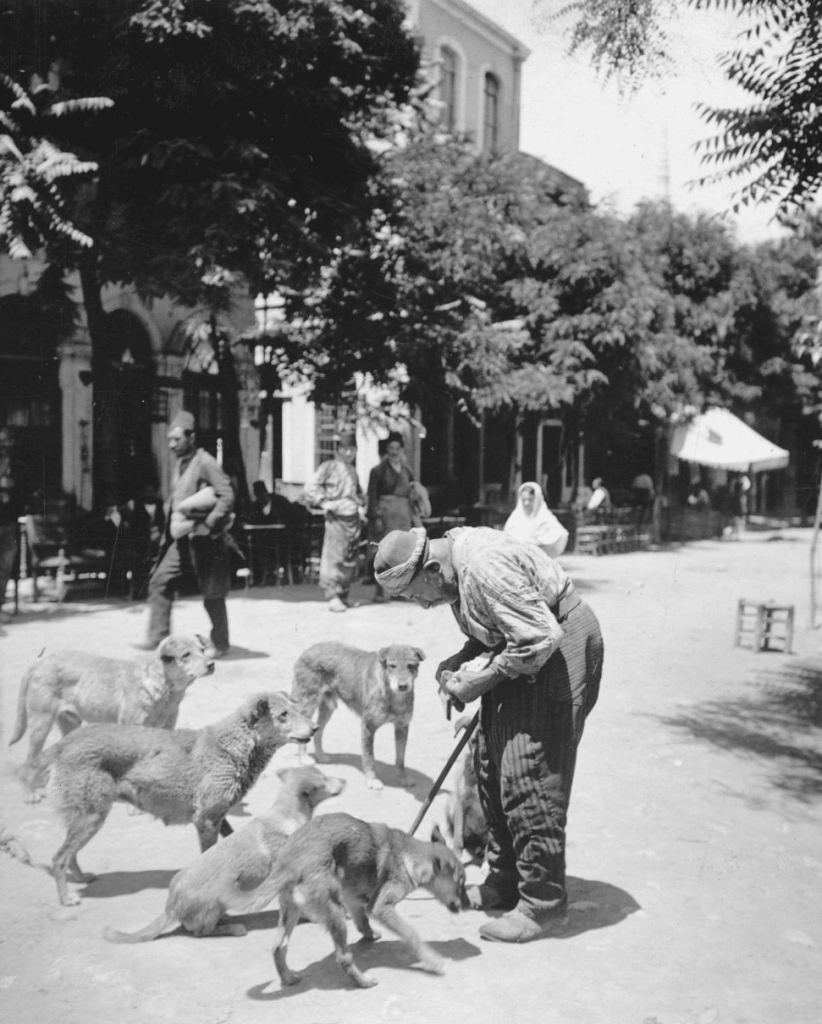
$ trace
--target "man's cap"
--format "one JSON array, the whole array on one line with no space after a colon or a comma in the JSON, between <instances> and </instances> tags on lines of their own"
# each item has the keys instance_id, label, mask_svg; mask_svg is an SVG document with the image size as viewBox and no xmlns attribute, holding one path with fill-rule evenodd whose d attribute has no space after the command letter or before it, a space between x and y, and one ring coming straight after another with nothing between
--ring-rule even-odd
<instances>
[{"instance_id":1,"label":"man's cap","mask_svg":"<svg viewBox=\"0 0 822 1024\"><path fill-rule=\"evenodd\" d=\"M425 530L419 526L408 531L396 530L390 532L379 543L374 563L374 572L377 583L385 590L394 595L400 595L419 573L428 558L428 540Z\"/></svg>"},{"instance_id":2,"label":"man's cap","mask_svg":"<svg viewBox=\"0 0 822 1024\"><path fill-rule=\"evenodd\" d=\"M177 428L187 432L193 432L195 429L195 420L192 413L185 410L180 410L174 417L169 425L169 429L173 429Z\"/></svg>"}]
</instances>

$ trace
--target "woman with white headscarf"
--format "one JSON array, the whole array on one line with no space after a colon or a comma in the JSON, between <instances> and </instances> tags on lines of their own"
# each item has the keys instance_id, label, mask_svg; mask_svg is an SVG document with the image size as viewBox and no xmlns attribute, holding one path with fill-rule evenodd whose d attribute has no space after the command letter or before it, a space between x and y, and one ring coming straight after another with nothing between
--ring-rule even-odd
<instances>
[{"instance_id":1,"label":"woman with white headscarf","mask_svg":"<svg viewBox=\"0 0 822 1024\"><path fill-rule=\"evenodd\" d=\"M546 505L541 488L537 482L526 482L519 487L516 507L509 517L503 531L519 541L534 543L553 559L564 553L569 537L568 532Z\"/></svg>"}]
</instances>

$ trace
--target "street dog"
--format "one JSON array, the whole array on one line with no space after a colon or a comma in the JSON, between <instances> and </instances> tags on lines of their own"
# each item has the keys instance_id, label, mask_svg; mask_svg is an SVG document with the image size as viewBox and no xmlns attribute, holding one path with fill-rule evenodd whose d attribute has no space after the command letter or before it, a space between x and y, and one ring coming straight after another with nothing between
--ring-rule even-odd
<instances>
[{"instance_id":1,"label":"street dog","mask_svg":"<svg viewBox=\"0 0 822 1024\"><path fill-rule=\"evenodd\" d=\"M453 787L446 806L446 824L452 839L453 849L459 858L465 849L473 860L481 864L484 860L489 833L487 822L479 799L478 784L474 763L476 740L472 735L457 766ZM455 734L466 727L471 719L463 714L455 724Z\"/></svg>"},{"instance_id":2,"label":"street dog","mask_svg":"<svg viewBox=\"0 0 822 1024\"><path fill-rule=\"evenodd\" d=\"M34 765L55 722L64 737L85 722L105 722L173 729L187 689L195 679L214 673L214 661L205 656L206 641L197 636L173 635L165 638L150 655L130 662L74 650L57 650L37 660L24 674L19 691L16 723L9 745L17 743L30 725L29 750L21 771L22 780L28 791L27 802L37 802L43 794L37 792L34 783Z\"/></svg>"},{"instance_id":3,"label":"street dog","mask_svg":"<svg viewBox=\"0 0 822 1024\"><path fill-rule=\"evenodd\" d=\"M118 943L136 943L155 939L175 924L196 936L243 936L247 930L243 923L223 920L229 911L238 914L263 910L277 896L270 884L277 857L287 837L311 818L315 807L324 800L343 792L344 780L329 777L313 766L282 769L278 774L282 783L270 812L254 818L244 827L204 852L191 864L176 874L171 882L165 910L154 922L133 934L106 928L103 935L108 941Z\"/></svg>"},{"instance_id":4,"label":"street dog","mask_svg":"<svg viewBox=\"0 0 822 1024\"><path fill-rule=\"evenodd\" d=\"M415 682L420 664L426 657L421 649L405 645L392 645L375 652L368 652L341 643L327 642L314 645L302 653L295 664L291 695L305 715L310 718L318 711L317 730L314 738L315 758L319 763L329 760L323 749L323 732L340 699L361 719L362 770L369 788L378 790L384 787L376 775L374 756L374 735L383 724L393 723L395 736L395 761L400 785L408 785L404 762L409 726L413 711Z\"/></svg>"},{"instance_id":5,"label":"street dog","mask_svg":"<svg viewBox=\"0 0 822 1024\"><path fill-rule=\"evenodd\" d=\"M302 977L288 968L286 956L289 939L301 916L324 925L333 939L336 960L346 974L360 987L371 987L378 982L358 969L347 946L346 908L365 940L375 941L380 935L371 929L369 915L386 926L403 941L422 968L432 973L443 974L443 962L398 913L395 905L419 887L424 887L453 913L468 907L463 864L446 845L436 825L429 844L384 824L365 822L344 813L330 813L313 819L288 838L283 846L271 886L279 893L280 917L272 953L282 984L295 985Z\"/></svg>"},{"instance_id":6,"label":"street dog","mask_svg":"<svg viewBox=\"0 0 822 1024\"><path fill-rule=\"evenodd\" d=\"M166 825L192 823L196 827L202 852L214 845L227 812L245 796L265 768L275 751L288 741L307 742L316 728L284 693L261 693L248 698L233 714L201 730L172 730L94 723L72 733L42 753L38 765L49 772L49 789L67 826L67 836L51 862L61 904L70 906L79 903L79 897L67 889L67 874L70 869L80 882L93 881L93 877L83 873L77 862L77 854L102 827L116 799L124 801L162 820Z\"/></svg>"}]
</instances>

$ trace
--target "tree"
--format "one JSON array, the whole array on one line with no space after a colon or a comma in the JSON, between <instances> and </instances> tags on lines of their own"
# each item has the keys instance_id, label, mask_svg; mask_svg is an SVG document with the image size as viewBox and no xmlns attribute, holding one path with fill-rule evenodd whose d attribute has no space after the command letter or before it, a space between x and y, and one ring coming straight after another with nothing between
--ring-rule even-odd
<instances>
[{"instance_id":1,"label":"tree","mask_svg":"<svg viewBox=\"0 0 822 1024\"><path fill-rule=\"evenodd\" d=\"M699 108L706 121L719 133L701 144L703 162L719 170L701 180L742 179L735 208L753 202L776 202L780 213L787 214L817 199L822 185L822 118L818 115L822 94L822 0L685 0L695 9L730 8L746 18L750 26L741 31L741 45L721 58L721 68L729 80L751 93L752 104L744 108L718 108L702 103ZM546 0L534 0L544 21L552 23L569 18L574 19L569 32L569 51L589 50L596 70L615 76L624 84L634 85L648 75L662 75L669 60L665 30L666 15L674 11L673 0L574 0L545 18Z\"/></svg>"},{"instance_id":2,"label":"tree","mask_svg":"<svg viewBox=\"0 0 822 1024\"><path fill-rule=\"evenodd\" d=\"M132 283L147 297L167 295L188 308L202 308L208 318L229 310L240 295L298 291L317 276L333 250L371 214L370 181L376 165L372 142L387 133L392 108L405 99L415 82L419 54L403 28L403 9L392 0L224 0L129 0L118 5L99 0L57 0L45 6L35 0L3 0L0 13L2 45L0 68L15 78L51 72L59 77L58 99L90 94L111 97L113 108L48 135L49 141L100 164L92 187L76 191L72 221L96 243L80 255L48 250L48 257L79 268L93 352L92 378L103 379L105 326L100 291L107 282ZM103 419L117 418L112 408Z\"/></svg>"}]
</instances>

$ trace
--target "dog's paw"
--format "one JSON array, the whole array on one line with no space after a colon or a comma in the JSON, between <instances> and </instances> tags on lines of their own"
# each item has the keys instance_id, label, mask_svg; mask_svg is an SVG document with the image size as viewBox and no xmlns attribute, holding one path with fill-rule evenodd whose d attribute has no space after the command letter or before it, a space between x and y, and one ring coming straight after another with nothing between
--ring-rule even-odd
<instances>
[{"instance_id":1,"label":"dog's paw","mask_svg":"<svg viewBox=\"0 0 822 1024\"><path fill-rule=\"evenodd\" d=\"M280 976L282 984L288 986L296 985L302 981L302 976L298 973L290 970L286 970L281 972Z\"/></svg>"},{"instance_id":2,"label":"dog's paw","mask_svg":"<svg viewBox=\"0 0 822 1024\"><path fill-rule=\"evenodd\" d=\"M425 972L441 975L445 974L445 961L435 955L430 954L420 960L420 965Z\"/></svg>"},{"instance_id":3,"label":"dog's paw","mask_svg":"<svg viewBox=\"0 0 822 1024\"><path fill-rule=\"evenodd\" d=\"M359 972L359 976L355 979L358 986L362 988L368 988L376 986L378 983L377 979L365 974Z\"/></svg>"},{"instance_id":4,"label":"dog's paw","mask_svg":"<svg viewBox=\"0 0 822 1024\"><path fill-rule=\"evenodd\" d=\"M61 899L61 903L63 906L70 907L79 906L81 902L80 896L73 892L69 892Z\"/></svg>"},{"instance_id":5,"label":"dog's paw","mask_svg":"<svg viewBox=\"0 0 822 1024\"><path fill-rule=\"evenodd\" d=\"M414 788L415 784L414 780L410 776L404 772L401 772L398 776L397 782L401 787L408 788Z\"/></svg>"},{"instance_id":6,"label":"dog's paw","mask_svg":"<svg viewBox=\"0 0 822 1024\"><path fill-rule=\"evenodd\" d=\"M379 779L374 776L370 776L366 778L366 783L369 789L377 791L384 789L383 783Z\"/></svg>"}]
</instances>

